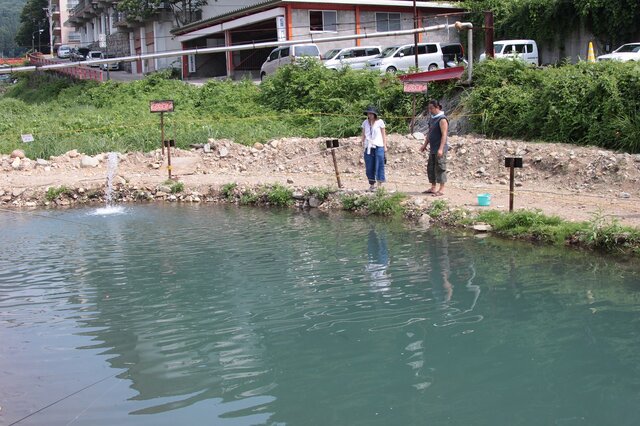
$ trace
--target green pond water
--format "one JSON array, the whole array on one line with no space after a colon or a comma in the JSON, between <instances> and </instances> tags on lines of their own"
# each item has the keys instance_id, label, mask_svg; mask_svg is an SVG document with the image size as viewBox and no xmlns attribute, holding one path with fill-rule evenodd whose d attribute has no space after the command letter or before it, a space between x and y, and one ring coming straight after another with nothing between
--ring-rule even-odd
<instances>
[{"instance_id":1,"label":"green pond water","mask_svg":"<svg viewBox=\"0 0 640 426\"><path fill-rule=\"evenodd\" d=\"M342 215L214 206L152 205L128 207L123 214L95 215L95 209L0 214L0 425L619 425L637 425L640 421L640 267L589 254L431 230L416 229L406 224Z\"/></svg>"}]
</instances>

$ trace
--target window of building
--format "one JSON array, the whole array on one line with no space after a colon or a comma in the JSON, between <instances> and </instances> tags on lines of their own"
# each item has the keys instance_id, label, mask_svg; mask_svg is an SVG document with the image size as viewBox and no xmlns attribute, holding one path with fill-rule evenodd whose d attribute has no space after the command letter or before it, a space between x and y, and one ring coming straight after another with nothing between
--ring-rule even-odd
<instances>
[{"instance_id":1,"label":"window of building","mask_svg":"<svg viewBox=\"0 0 640 426\"><path fill-rule=\"evenodd\" d=\"M377 32L397 31L401 29L401 17L400 13L376 13L376 28Z\"/></svg>"},{"instance_id":2,"label":"window of building","mask_svg":"<svg viewBox=\"0 0 640 426\"><path fill-rule=\"evenodd\" d=\"M310 25L310 31L315 32L337 32L337 11L309 11Z\"/></svg>"}]
</instances>

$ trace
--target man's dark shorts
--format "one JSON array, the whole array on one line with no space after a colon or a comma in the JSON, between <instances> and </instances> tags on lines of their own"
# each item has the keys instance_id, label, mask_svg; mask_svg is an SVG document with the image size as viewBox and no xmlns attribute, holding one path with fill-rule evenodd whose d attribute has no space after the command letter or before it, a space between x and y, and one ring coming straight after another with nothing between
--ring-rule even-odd
<instances>
[{"instance_id":1,"label":"man's dark shorts","mask_svg":"<svg viewBox=\"0 0 640 426\"><path fill-rule=\"evenodd\" d=\"M438 184L447 182L447 159L445 154L440 158L436 155L430 154L428 160L427 169L428 179L430 183L438 183Z\"/></svg>"}]
</instances>

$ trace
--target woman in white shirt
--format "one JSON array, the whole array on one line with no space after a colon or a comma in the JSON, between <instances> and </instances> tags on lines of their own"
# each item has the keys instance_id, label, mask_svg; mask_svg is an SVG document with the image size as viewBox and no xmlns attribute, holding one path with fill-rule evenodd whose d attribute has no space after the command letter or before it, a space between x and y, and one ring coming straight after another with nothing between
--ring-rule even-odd
<instances>
[{"instance_id":1,"label":"woman in white shirt","mask_svg":"<svg viewBox=\"0 0 640 426\"><path fill-rule=\"evenodd\" d=\"M370 185L369 190L374 192L376 181L379 188L385 180L385 154L387 150L387 146L385 124L383 120L378 118L379 114L375 107L370 106L364 113L368 117L362 124L362 142L364 149L364 156L366 175Z\"/></svg>"}]
</instances>

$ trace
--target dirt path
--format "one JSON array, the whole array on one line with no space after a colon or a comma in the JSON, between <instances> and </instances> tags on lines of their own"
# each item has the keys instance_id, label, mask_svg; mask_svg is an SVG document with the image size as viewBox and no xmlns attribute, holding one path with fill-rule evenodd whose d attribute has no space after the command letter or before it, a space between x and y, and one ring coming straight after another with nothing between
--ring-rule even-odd
<instances>
[{"instance_id":1,"label":"dirt path","mask_svg":"<svg viewBox=\"0 0 640 426\"><path fill-rule=\"evenodd\" d=\"M503 165L505 155L523 155L524 167L516 172L516 208L539 209L546 213L577 221L588 220L598 213L616 218L622 223L640 228L640 155L621 154L596 148L505 140L490 140L477 137L451 137L449 184L444 199L454 206L461 206L472 210L486 208L477 206L477 193L488 193L492 195L491 208L506 211L508 207L508 170ZM210 141L211 152L196 147L192 151L176 150L173 156L173 173L190 189L204 194L229 182L250 185L280 182L298 189L330 185L337 188L331 157L324 148L324 139L307 139L289 138L248 147L223 140ZM7 155L1 157L0 188L0 205L5 207L43 205L46 188L64 186L76 189L104 188L107 171L106 156L100 155L90 158L74 152L46 160L15 159ZM401 191L427 203L434 199L421 193L428 186L425 174L425 157L417 151L421 142L409 136L390 135L386 189ZM167 179L166 159L162 160L159 152L120 154L116 182L134 188L153 190ZM364 190L367 186L358 138L340 139L341 147L336 151L343 184L346 190Z\"/></svg>"}]
</instances>

